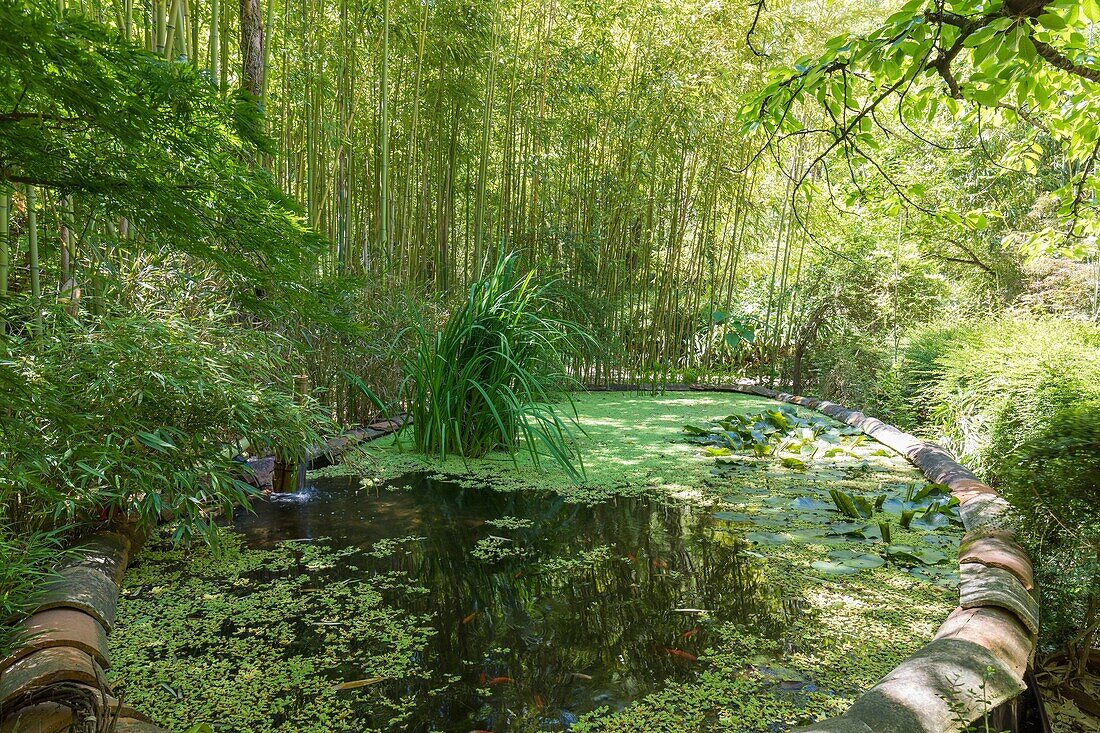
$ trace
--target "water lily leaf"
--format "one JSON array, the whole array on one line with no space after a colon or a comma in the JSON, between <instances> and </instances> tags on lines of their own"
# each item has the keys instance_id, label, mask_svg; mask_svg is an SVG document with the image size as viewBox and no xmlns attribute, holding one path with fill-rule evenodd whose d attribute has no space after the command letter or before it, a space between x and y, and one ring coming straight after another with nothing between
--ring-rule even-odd
<instances>
[{"instance_id":1,"label":"water lily leaf","mask_svg":"<svg viewBox=\"0 0 1100 733\"><path fill-rule=\"evenodd\" d=\"M828 527L829 533L836 535L855 535L862 536L865 531L869 529L870 525L865 523L851 522L833 522Z\"/></svg>"},{"instance_id":2,"label":"water lily leaf","mask_svg":"<svg viewBox=\"0 0 1100 733\"><path fill-rule=\"evenodd\" d=\"M825 502L807 497L799 497L790 502L791 507L795 509L806 510L829 510L833 506Z\"/></svg>"},{"instance_id":3,"label":"water lily leaf","mask_svg":"<svg viewBox=\"0 0 1100 733\"><path fill-rule=\"evenodd\" d=\"M826 528L800 528L787 531L787 536L793 539L808 541L814 541L831 536Z\"/></svg>"},{"instance_id":4,"label":"water lily leaf","mask_svg":"<svg viewBox=\"0 0 1100 733\"><path fill-rule=\"evenodd\" d=\"M902 511L908 508L903 500L895 497L886 499L883 503L882 510L888 513L900 515Z\"/></svg>"},{"instance_id":5,"label":"water lily leaf","mask_svg":"<svg viewBox=\"0 0 1100 733\"><path fill-rule=\"evenodd\" d=\"M911 567L908 572L913 576L919 579L947 589L953 589L958 587L960 581L958 573L953 569L930 566Z\"/></svg>"},{"instance_id":6,"label":"water lily leaf","mask_svg":"<svg viewBox=\"0 0 1100 733\"><path fill-rule=\"evenodd\" d=\"M909 545L899 544L894 544L886 547L885 552L890 559L901 564L912 565L933 565L947 561L948 557L944 552L931 548L917 548Z\"/></svg>"},{"instance_id":7,"label":"water lily leaf","mask_svg":"<svg viewBox=\"0 0 1100 733\"><path fill-rule=\"evenodd\" d=\"M910 523L911 528L928 531L943 527L949 524L950 520L948 516L938 512L926 512L925 514L913 519Z\"/></svg>"},{"instance_id":8,"label":"water lily leaf","mask_svg":"<svg viewBox=\"0 0 1100 733\"><path fill-rule=\"evenodd\" d=\"M728 522L746 522L751 521L750 516L744 513L725 511L714 512L712 516L717 519Z\"/></svg>"},{"instance_id":9,"label":"water lily leaf","mask_svg":"<svg viewBox=\"0 0 1100 733\"><path fill-rule=\"evenodd\" d=\"M825 574L838 576L853 575L859 572L859 568L837 562L817 560L811 563L811 567Z\"/></svg>"},{"instance_id":10,"label":"water lily leaf","mask_svg":"<svg viewBox=\"0 0 1100 733\"><path fill-rule=\"evenodd\" d=\"M784 429L788 428L790 423L787 415L782 410L772 410L767 412L767 418L774 426L780 429Z\"/></svg>"},{"instance_id":11,"label":"water lily leaf","mask_svg":"<svg viewBox=\"0 0 1100 733\"><path fill-rule=\"evenodd\" d=\"M749 532L743 537L747 541L755 544L770 545L780 545L787 543L787 537L781 534L764 532Z\"/></svg>"},{"instance_id":12,"label":"water lily leaf","mask_svg":"<svg viewBox=\"0 0 1100 733\"><path fill-rule=\"evenodd\" d=\"M806 463L802 460L791 457L781 457L781 463L784 467L797 470L806 470Z\"/></svg>"},{"instance_id":13,"label":"water lily leaf","mask_svg":"<svg viewBox=\"0 0 1100 733\"><path fill-rule=\"evenodd\" d=\"M730 449L723 447L712 447L707 447L706 451L707 455L712 456L726 456L730 455Z\"/></svg>"},{"instance_id":14,"label":"water lily leaf","mask_svg":"<svg viewBox=\"0 0 1100 733\"><path fill-rule=\"evenodd\" d=\"M828 557L834 561L859 569L870 569L880 567L885 564L885 560L880 556L876 554L862 553L850 550L842 549L832 551L828 553Z\"/></svg>"},{"instance_id":15,"label":"water lily leaf","mask_svg":"<svg viewBox=\"0 0 1100 733\"><path fill-rule=\"evenodd\" d=\"M910 500L916 502L929 497L942 496L950 494L950 488L942 484L934 483L928 483L916 491Z\"/></svg>"},{"instance_id":16,"label":"water lily leaf","mask_svg":"<svg viewBox=\"0 0 1100 733\"><path fill-rule=\"evenodd\" d=\"M702 437L710 436L712 431L696 426L687 424L683 426L682 430L685 434Z\"/></svg>"}]
</instances>

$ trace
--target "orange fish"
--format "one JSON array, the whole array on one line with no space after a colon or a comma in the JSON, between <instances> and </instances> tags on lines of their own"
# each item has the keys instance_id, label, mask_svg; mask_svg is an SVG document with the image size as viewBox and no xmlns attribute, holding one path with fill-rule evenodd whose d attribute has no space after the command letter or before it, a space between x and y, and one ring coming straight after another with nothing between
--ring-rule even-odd
<instances>
[{"instance_id":1,"label":"orange fish","mask_svg":"<svg viewBox=\"0 0 1100 733\"><path fill-rule=\"evenodd\" d=\"M484 685L486 682L486 675L484 671L482 671L479 675L479 684Z\"/></svg>"},{"instance_id":2,"label":"orange fish","mask_svg":"<svg viewBox=\"0 0 1100 733\"><path fill-rule=\"evenodd\" d=\"M488 683L491 686L508 683L515 682L512 678L504 676L501 676L490 679Z\"/></svg>"},{"instance_id":3,"label":"orange fish","mask_svg":"<svg viewBox=\"0 0 1100 733\"><path fill-rule=\"evenodd\" d=\"M465 625L469 623L476 617L478 612L474 611L462 619L461 624Z\"/></svg>"},{"instance_id":4,"label":"orange fish","mask_svg":"<svg viewBox=\"0 0 1100 733\"><path fill-rule=\"evenodd\" d=\"M696 627L687 631L686 631L681 634L681 638L687 638L692 637L700 631L700 627Z\"/></svg>"},{"instance_id":5,"label":"orange fish","mask_svg":"<svg viewBox=\"0 0 1100 733\"><path fill-rule=\"evenodd\" d=\"M637 561L637 557L633 554L628 553L626 556L632 563Z\"/></svg>"},{"instance_id":6,"label":"orange fish","mask_svg":"<svg viewBox=\"0 0 1100 733\"><path fill-rule=\"evenodd\" d=\"M676 648L664 647L665 652L688 661L694 662L698 660L698 658L690 653Z\"/></svg>"},{"instance_id":7,"label":"orange fish","mask_svg":"<svg viewBox=\"0 0 1100 733\"><path fill-rule=\"evenodd\" d=\"M658 558L654 558L652 562L653 567L660 569L668 569L668 563L662 559Z\"/></svg>"},{"instance_id":8,"label":"orange fish","mask_svg":"<svg viewBox=\"0 0 1100 733\"><path fill-rule=\"evenodd\" d=\"M534 697L535 704L538 709L542 709L544 706L544 702L540 695L536 693Z\"/></svg>"}]
</instances>

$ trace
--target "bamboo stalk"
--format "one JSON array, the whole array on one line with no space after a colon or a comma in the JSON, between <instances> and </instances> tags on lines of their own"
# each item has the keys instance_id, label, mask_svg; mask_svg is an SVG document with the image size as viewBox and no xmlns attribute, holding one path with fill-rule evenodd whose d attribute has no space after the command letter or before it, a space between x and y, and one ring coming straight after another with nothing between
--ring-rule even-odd
<instances>
[{"instance_id":1,"label":"bamboo stalk","mask_svg":"<svg viewBox=\"0 0 1100 733\"><path fill-rule=\"evenodd\" d=\"M36 204L35 187L29 184L26 188L27 223L28 243L28 257L32 299L35 311L35 333L42 333L41 291Z\"/></svg>"},{"instance_id":2,"label":"bamboo stalk","mask_svg":"<svg viewBox=\"0 0 1100 733\"><path fill-rule=\"evenodd\" d=\"M5 190L0 193L0 300L7 295L9 287L11 249L10 244L10 226L11 196L10 191Z\"/></svg>"},{"instance_id":3,"label":"bamboo stalk","mask_svg":"<svg viewBox=\"0 0 1100 733\"><path fill-rule=\"evenodd\" d=\"M381 247L387 254L389 260L393 259L393 251L389 233L389 128L389 78L390 0L383 0L383 32L380 88L381 110L379 181L379 217L380 229L379 242Z\"/></svg>"}]
</instances>

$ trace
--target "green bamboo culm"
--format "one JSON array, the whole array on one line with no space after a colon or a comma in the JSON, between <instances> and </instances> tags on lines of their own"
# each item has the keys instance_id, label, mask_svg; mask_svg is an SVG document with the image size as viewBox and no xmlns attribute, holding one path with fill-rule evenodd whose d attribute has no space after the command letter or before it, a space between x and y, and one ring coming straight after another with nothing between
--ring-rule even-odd
<instances>
[{"instance_id":1,"label":"green bamboo culm","mask_svg":"<svg viewBox=\"0 0 1100 733\"><path fill-rule=\"evenodd\" d=\"M26 191L27 228L28 238L28 256L31 291L35 312L35 333L42 333L41 292L37 221L35 187L31 185L27 185Z\"/></svg>"},{"instance_id":2,"label":"green bamboo culm","mask_svg":"<svg viewBox=\"0 0 1100 733\"><path fill-rule=\"evenodd\" d=\"M594 342L577 324L550 315L552 283L536 281L536 271L520 272L516 253L500 257L487 275L470 286L465 303L452 313L441 332L430 332L420 324L412 328L418 345L414 353L404 359L404 380L401 390L412 417L414 450L443 458L456 454L468 458L480 457L493 450L504 450L515 460L518 453L526 452L537 466L543 457L549 457L578 481L583 475L583 463L574 446L575 416L553 405L555 399L565 399L571 411L573 405L565 390L574 383L564 369L564 357Z\"/></svg>"},{"instance_id":3,"label":"green bamboo culm","mask_svg":"<svg viewBox=\"0 0 1100 733\"><path fill-rule=\"evenodd\" d=\"M8 293L10 265L10 247L9 243L10 233L10 219L11 197L10 192L3 190L0 194L0 299Z\"/></svg>"}]
</instances>

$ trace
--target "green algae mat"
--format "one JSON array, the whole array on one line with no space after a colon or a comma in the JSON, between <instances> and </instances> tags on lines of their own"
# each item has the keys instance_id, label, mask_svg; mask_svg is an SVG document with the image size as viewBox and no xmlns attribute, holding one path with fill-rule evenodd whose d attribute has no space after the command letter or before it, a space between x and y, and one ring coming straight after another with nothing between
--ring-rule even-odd
<instances>
[{"instance_id":1,"label":"green algae mat","mask_svg":"<svg viewBox=\"0 0 1100 733\"><path fill-rule=\"evenodd\" d=\"M591 393L575 398L587 480L576 486L548 464L540 470L524 457L438 463L407 452L399 435L374 442L311 479L309 488L238 513L217 552L152 541L129 571L112 643L113 675L129 702L172 730L283 731L781 731L842 710L861 692L928 639L956 602L957 509L901 458L852 430L818 415L745 395L687 392L655 397L624 393Z\"/></svg>"}]
</instances>

